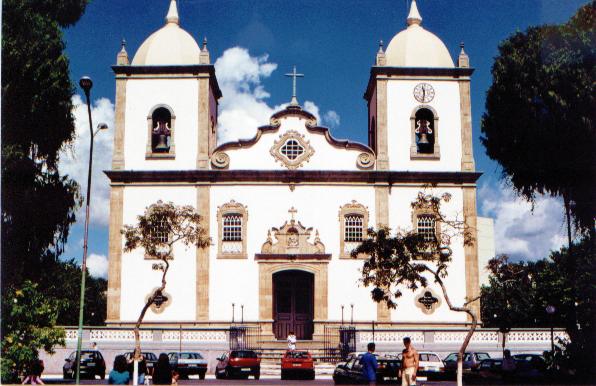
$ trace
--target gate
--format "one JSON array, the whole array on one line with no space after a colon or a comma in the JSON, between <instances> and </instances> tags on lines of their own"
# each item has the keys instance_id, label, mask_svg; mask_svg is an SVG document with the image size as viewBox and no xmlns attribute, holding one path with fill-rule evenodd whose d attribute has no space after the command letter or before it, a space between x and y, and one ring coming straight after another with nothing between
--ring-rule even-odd
<instances>
[{"instance_id":1,"label":"gate","mask_svg":"<svg viewBox=\"0 0 596 386\"><path fill-rule=\"evenodd\" d=\"M324 359L326 362L335 363L347 358L348 354L356 351L356 328L352 326L347 327L345 326L324 326Z\"/></svg>"},{"instance_id":2,"label":"gate","mask_svg":"<svg viewBox=\"0 0 596 386\"><path fill-rule=\"evenodd\" d=\"M261 337L261 330L260 326L231 326L229 330L229 346L230 350L249 350L260 351Z\"/></svg>"}]
</instances>

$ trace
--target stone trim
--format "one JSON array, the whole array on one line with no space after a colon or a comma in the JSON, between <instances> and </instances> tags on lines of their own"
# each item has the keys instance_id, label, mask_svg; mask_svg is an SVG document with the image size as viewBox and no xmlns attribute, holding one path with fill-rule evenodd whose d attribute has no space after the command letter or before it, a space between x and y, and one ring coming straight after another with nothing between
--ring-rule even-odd
<instances>
[{"instance_id":1,"label":"stone trim","mask_svg":"<svg viewBox=\"0 0 596 386\"><path fill-rule=\"evenodd\" d=\"M278 161L291 170L296 169L302 166L304 162L308 162L314 153L315 152L309 141L306 140L303 135L293 130L288 130L276 140L270 150L270 154ZM303 149L303 153L298 156L294 159L291 159L282 153L282 148L289 140L293 140L299 143L299 144Z\"/></svg>"},{"instance_id":2,"label":"stone trim","mask_svg":"<svg viewBox=\"0 0 596 386\"><path fill-rule=\"evenodd\" d=\"M464 81L462 80L458 82L460 95L460 108L461 130L462 161L461 166L461 171L475 171L475 163L473 155L472 119L471 110L470 81Z\"/></svg>"},{"instance_id":3,"label":"stone trim","mask_svg":"<svg viewBox=\"0 0 596 386\"><path fill-rule=\"evenodd\" d=\"M210 88L210 79L206 78L200 78L198 81L198 114L197 119L198 125L197 154L196 165L197 169L209 169L210 159L209 138L210 140L211 125L210 108L209 110L210 98L209 94ZM213 79L216 76L212 75Z\"/></svg>"},{"instance_id":4,"label":"stone trim","mask_svg":"<svg viewBox=\"0 0 596 386\"><path fill-rule=\"evenodd\" d=\"M173 110L169 105L163 104L159 104L152 107L147 117L147 138L146 153L145 157L147 160L156 159L175 159L175 126L176 117ZM155 111L160 108L164 108L169 111L171 119L170 134L170 145L168 153L153 152L152 145L153 118L152 116Z\"/></svg>"},{"instance_id":5,"label":"stone trim","mask_svg":"<svg viewBox=\"0 0 596 386\"><path fill-rule=\"evenodd\" d=\"M368 208L354 200L340 207L338 217L340 224L339 230L340 248L339 259L350 259L352 258L350 254L345 252L345 247L346 243L345 238L345 216L352 214L362 216L363 220L362 241L366 238L369 225L369 213ZM367 255L361 254L357 257L360 259L366 259Z\"/></svg>"},{"instance_id":6,"label":"stone trim","mask_svg":"<svg viewBox=\"0 0 596 386\"><path fill-rule=\"evenodd\" d=\"M389 170L388 142L387 113L388 108L387 103L387 80L377 80L376 83L377 90L376 95L376 107L377 111L376 116L376 131L375 135L376 139L377 163L377 170Z\"/></svg>"},{"instance_id":7,"label":"stone trim","mask_svg":"<svg viewBox=\"0 0 596 386\"><path fill-rule=\"evenodd\" d=\"M204 248L196 248L196 321L209 321L209 285L210 281L209 268L210 260L209 262L210 247ZM197 186L197 202L196 207L197 211L202 217L202 225L207 233L210 234L210 186Z\"/></svg>"},{"instance_id":8,"label":"stone trim","mask_svg":"<svg viewBox=\"0 0 596 386\"><path fill-rule=\"evenodd\" d=\"M425 315L429 315L435 312L442 304L441 296L438 295L432 288L428 287L424 288L423 286L415 297L414 302L415 302L415 306L419 308ZM427 291L433 297L438 300L428 308L424 304L419 301L419 299L424 298Z\"/></svg>"},{"instance_id":9,"label":"stone trim","mask_svg":"<svg viewBox=\"0 0 596 386\"><path fill-rule=\"evenodd\" d=\"M218 233L218 252L217 259L247 259L247 230L248 214L247 207L232 200L218 207L217 211ZM223 217L228 214L239 214L242 218L242 241L241 239L242 249L240 253L227 253L223 251Z\"/></svg>"},{"instance_id":10,"label":"stone trim","mask_svg":"<svg viewBox=\"0 0 596 386\"><path fill-rule=\"evenodd\" d=\"M122 170L125 168L124 151L125 114L126 108L126 79L116 79L115 117L114 138L112 165L112 170Z\"/></svg>"},{"instance_id":11,"label":"stone trim","mask_svg":"<svg viewBox=\"0 0 596 386\"><path fill-rule=\"evenodd\" d=\"M413 109L410 119L411 123L411 136L410 159L413 160L440 160L439 128L439 116L435 109L429 105L419 105ZM423 108L431 111L434 119L433 126L433 136L434 138L433 153L419 153L416 142L416 113Z\"/></svg>"},{"instance_id":12,"label":"stone trim","mask_svg":"<svg viewBox=\"0 0 596 386\"><path fill-rule=\"evenodd\" d=\"M110 194L109 240L109 256L107 300L107 320L120 320L121 286L122 263L123 241L121 231L123 224L123 218L124 186L112 186Z\"/></svg>"},{"instance_id":13,"label":"stone trim","mask_svg":"<svg viewBox=\"0 0 596 386\"><path fill-rule=\"evenodd\" d=\"M472 299L480 295L479 273L478 260L477 227L476 194L476 187L463 187L463 203L464 221L472 233L473 241L470 245L464 245L465 261L466 289L466 299ZM476 313L480 324L480 301L475 301L469 305Z\"/></svg>"},{"instance_id":14,"label":"stone trim","mask_svg":"<svg viewBox=\"0 0 596 386\"><path fill-rule=\"evenodd\" d=\"M287 270L300 270L314 274L314 320L327 320L328 316L328 261L304 260L306 261L294 262L259 261L259 320L273 320L273 274L279 272ZM264 338L273 336L272 326L273 322L263 325L262 334ZM317 334L316 326L315 322L315 334Z\"/></svg>"},{"instance_id":15,"label":"stone trim","mask_svg":"<svg viewBox=\"0 0 596 386\"><path fill-rule=\"evenodd\" d=\"M459 184L474 184L482 173L472 172L442 172L402 171L355 171L329 170L325 171L305 170L189 170L135 171L131 170L123 171L104 171L112 183L157 183L161 184L178 183L236 183L251 182L260 184L272 182L285 184L292 183L337 183L370 185L381 183L390 185L403 183L430 184L450 183Z\"/></svg>"},{"instance_id":16,"label":"stone trim","mask_svg":"<svg viewBox=\"0 0 596 386\"><path fill-rule=\"evenodd\" d=\"M389 226L389 187L381 187L377 186L375 189L375 213L376 227L379 228L385 226ZM377 302L377 322L391 322L391 311L385 302Z\"/></svg>"}]
</instances>

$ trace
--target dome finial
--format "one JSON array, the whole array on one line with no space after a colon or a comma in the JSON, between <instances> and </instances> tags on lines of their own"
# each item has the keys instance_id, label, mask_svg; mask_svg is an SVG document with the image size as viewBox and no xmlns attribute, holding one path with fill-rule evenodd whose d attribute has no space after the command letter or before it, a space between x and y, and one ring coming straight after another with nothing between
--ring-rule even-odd
<instances>
[{"instance_id":1,"label":"dome finial","mask_svg":"<svg viewBox=\"0 0 596 386\"><path fill-rule=\"evenodd\" d=\"M379 40L379 48L378 53L384 53L384 44L383 40Z\"/></svg>"},{"instance_id":2,"label":"dome finial","mask_svg":"<svg viewBox=\"0 0 596 386\"><path fill-rule=\"evenodd\" d=\"M178 13L176 0L171 0L166 18L166 23L172 23L179 24L179 17Z\"/></svg>"},{"instance_id":3,"label":"dome finial","mask_svg":"<svg viewBox=\"0 0 596 386\"><path fill-rule=\"evenodd\" d=\"M126 41L123 37L121 43L121 49L117 55L117 65L129 65L129 61L128 54L126 50Z\"/></svg>"},{"instance_id":4,"label":"dome finial","mask_svg":"<svg viewBox=\"0 0 596 386\"><path fill-rule=\"evenodd\" d=\"M407 24L408 26L415 25L420 25L422 22L422 18L419 12L417 7L416 0L412 0L411 6L410 7L410 11L407 17Z\"/></svg>"}]
</instances>

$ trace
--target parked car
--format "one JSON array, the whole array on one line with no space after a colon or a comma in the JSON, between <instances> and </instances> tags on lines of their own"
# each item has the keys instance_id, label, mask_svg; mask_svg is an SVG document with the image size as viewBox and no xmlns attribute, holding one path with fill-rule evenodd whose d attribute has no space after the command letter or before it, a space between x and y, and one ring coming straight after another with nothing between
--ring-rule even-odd
<instances>
[{"instance_id":1,"label":"parked car","mask_svg":"<svg viewBox=\"0 0 596 386\"><path fill-rule=\"evenodd\" d=\"M147 367L147 371L148 375L152 375L154 366L157 362L158 358L157 358L156 354L149 352L142 352L142 354L145 359ZM133 352L128 352L124 353L124 355L127 360L127 361L131 361L133 357Z\"/></svg>"},{"instance_id":2,"label":"parked car","mask_svg":"<svg viewBox=\"0 0 596 386\"><path fill-rule=\"evenodd\" d=\"M306 351L294 351L288 350L281 359L281 379L283 380L297 377L298 378L303 378L313 380L315 379L314 361L310 353Z\"/></svg>"},{"instance_id":3,"label":"parked car","mask_svg":"<svg viewBox=\"0 0 596 386\"><path fill-rule=\"evenodd\" d=\"M517 354L513 355L516 365L516 369L514 373L515 378L521 381L536 381L544 379L546 377L547 369L547 365L542 355L534 354Z\"/></svg>"},{"instance_id":4,"label":"parked car","mask_svg":"<svg viewBox=\"0 0 596 386\"><path fill-rule=\"evenodd\" d=\"M170 352L168 355L172 370L177 371L181 379L187 379L191 375L199 375L199 379L205 379L205 375L207 371L208 363L199 352Z\"/></svg>"},{"instance_id":5,"label":"parked car","mask_svg":"<svg viewBox=\"0 0 596 386\"><path fill-rule=\"evenodd\" d=\"M215 372L216 379L231 378L237 376L247 378L252 375L257 381L260 377L260 364L261 360L255 351L251 350L232 350L223 354L217 359L218 361Z\"/></svg>"},{"instance_id":6,"label":"parked car","mask_svg":"<svg viewBox=\"0 0 596 386\"><path fill-rule=\"evenodd\" d=\"M333 374L333 379L336 384L368 384L368 381L365 379L360 361L364 353L351 353L345 362L341 362L337 364ZM382 383L391 379L397 379L398 372L400 367L400 361L396 355L379 355L375 354L379 366L377 370L377 382Z\"/></svg>"},{"instance_id":7,"label":"parked car","mask_svg":"<svg viewBox=\"0 0 596 386\"><path fill-rule=\"evenodd\" d=\"M423 377L427 377L428 380L432 380L444 378L445 374L445 366L444 362L440 359L439 355L433 352L426 352L422 351L424 352L419 352L419 364L417 372L417 376ZM401 366L402 356L401 352L398 356Z\"/></svg>"},{"instance_id":8,"label":"parked car","mask_svg":"<svg viewBox=\"0 0 596 386\"><path fill-rule=\"evenodd\" d=\"M486 359L490 359L490 355L485 352L465 352L463 360L463 371L477 371L479 368L481 362ZM455 374L457 371L457 353L450 353L443 361L445 365L445 371L448 373Z\"/></svg>"},{"instance_id":9,"label":"parked car","mask_svg":"<svg viewBox=\"0 0 596 386\"><path fill-rule=\"evenodd\" d=\"M503 358L492 358L481 361L478 371L481 378L486 379L496 379L502 377L502 370Z\"/></svg>"},{"instance_id":10,"label":"parked car","mask_svg":"<svg viewBox=\"0 0 596 386\"><path fill-rule=\"evenodd\" d=\"M94 379L98 375L101 379L105 379L106 366L105 361L101 353L97 350L82 350L80 358L80 378L87 377ZM76 377L77 359L77 352L73 351L65 360L65 364L63 366L63 379L73 379Z\"/></svg>"}]
</instances>

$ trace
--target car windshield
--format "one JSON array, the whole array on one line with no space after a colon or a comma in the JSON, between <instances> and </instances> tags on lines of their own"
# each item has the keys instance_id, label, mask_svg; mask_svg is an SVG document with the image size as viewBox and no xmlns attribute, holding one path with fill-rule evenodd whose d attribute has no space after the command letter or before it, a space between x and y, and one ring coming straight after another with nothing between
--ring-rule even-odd
<instances>
[{"instance_id":1,"label":"car windshield","mask_svg":"<svg viewBox=\"0 0 596 386\"><path fill-rule=\"evenodd\" d=\"M153 361L157 360L157 356L153 353L149 353L149 352L147 353L143 353L143 356L148 360Z\"/></svg>"},{"instance_id":2,"label":"car windshield","mask_svg":"<svg viewBox=\"0 0 596 386\"><path fill-rule=\"evenodd\" d=\"M81 359L84 360L91 360L96 359L96 353L92 352L82 352L81 355Z\"/></svg>"},{"instance_id":3,"label":"car windshield","mask_svg":"<svg viewBox=\"0 0 596 386\"><path fill-rule=\"evenodd\" d=\"M287 358L306 359L308 358L308 352L302 351L289 351L285 353Z\"/></svg>"},{"instance_id":4,"label":"car windshield","mask_svg":"<svg viewBox=\"0 0 596 386\"><path fill-rule=\"evenodd\" d=\"M476 356L479 361L485 360L486 359L490 359L490 358L489 354L485 353L477 353Z\"/></svg>"},{"instance_id":5,"label":"car windshield","mask_svg":"<svg viewBox=\"0 0 596 386\"><path fill-rule=\"evenodd\" d=\"M181 353L180 355L180 359L203 359L203 357L198 353Z\"/></svg>"},{"instance_id":6,"label":"car windshield","mask_svg":"<svg viewBox=\"0 0 596 386\"><path fill-rule=\"evenodd\" d=\"M448 355L445 359L445 361L455 361L453 362L457 361L457 353L452 353Z\"/></svg>"},{"instance_id":7,"label":"car windshield","mask_svg":"<svg viewBox=\"0 0 596 386\"><path fill-rule=\"evenodd\" d=\"M230 355L230 358L257 358L257 356L255 352L253 351L232 351Z\"/></svg>"},{"instance_id":8,"label":"car windshield","mask_svg":"<svg viewBox=\"0 0 596 386\"><path fill-rule=\"evenodd\" d=\"M419 359L420 361L437 362L441 362L440 358L435 354L423 353L419 355L421 356L420 357Z\"/></svg>"}]
</instances>

